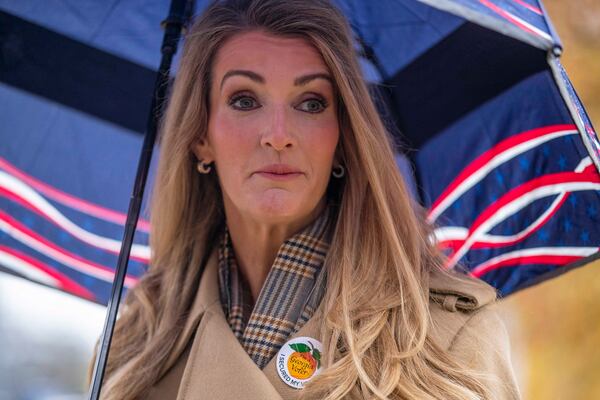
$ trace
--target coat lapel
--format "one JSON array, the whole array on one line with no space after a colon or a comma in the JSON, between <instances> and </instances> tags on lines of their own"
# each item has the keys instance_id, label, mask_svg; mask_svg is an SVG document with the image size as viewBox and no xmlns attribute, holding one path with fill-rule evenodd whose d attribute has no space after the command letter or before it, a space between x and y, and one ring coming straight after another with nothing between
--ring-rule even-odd
<instances>
[{"instance_id":1,"label":"coat lapel","mask_svg":"<svg viewBox=\"0 0 600 400\"><path fill-rule=\"evenodd\" d=\"M198 293L181 336L172 355L173 359L179 356L190 339L194 339L179 387L177 400L224 399L240 398L251 399L296 399L302 391L291 387L281 380L276 369L276 356L261 371L247 354L233 333L226 319L220 303L218 285L218 269L216 252L214 252L208 262L199 286ZM321 311L320 306L303 327L289 338L307 336L319 340L319 323Z\"/></svg>"},{"instance_id":2,"label":"coat lapel","mask_svg":"<svg viewBox=\"0 0 600 400\"><path fill-rule=\"evenodd\" d=\"M277 368L277 353L267 364L262 371L267 378L283 399L296 399L300 396L302 389L297 389L287 385L280 377ZM322 306L320 305L310 319L295 333L288 338L288 341L303 336L313 338L321 342L320 331L320 325Z\"/></svg>"},{"instance_id":3,"label":"coat lapel","mask_svg":"<svg viewBox=\"0 0 600 400\"><path fill-rule=\"evenodd\" d=\"M190 311L181 334L174 347L167 361L166 365L170 367L174 364L186 347L195 331L205 311L219 300L217 271L216 267L217 261L217 252L213 251L207 262L205 269L202 275L196 297Z\"/></svg>"},{"instance_id":4,"label":"coat lapel","mask_svg":"<svg viewBox=\"0 0 600 400\"><path fill-rule=\"evenodd\" d=\"M188 361L181 381L177 400L226 399L282 399L263 373L253 362L242 347L229 326L222 311L220 303L216 303L206 310L196 332Z\"/></svg>"}]
</instances>

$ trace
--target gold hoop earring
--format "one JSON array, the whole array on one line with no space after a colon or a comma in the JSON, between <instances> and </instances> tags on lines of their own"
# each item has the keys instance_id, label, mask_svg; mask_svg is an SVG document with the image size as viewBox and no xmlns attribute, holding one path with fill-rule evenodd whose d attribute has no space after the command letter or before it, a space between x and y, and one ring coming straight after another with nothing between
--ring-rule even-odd
<instances>
[{"instance_id":1,"label":"gold hoop earring","mask_svg":"<svg viewBox=\"0 0 600 400\"><path fill-rule=\"evenodd\" d=\"M340 164L341 165L336 166L332 169L332 173L333 177L338 178L340 178L344 176L345 174L345 170L344 166Z\"/></svg>"},{"instance_id":2,"label":"gold hoop earring","mask_svg":"<svg viewBox=\"0 0 600 400\"><path fill-rule=\"evenodd\" d=\"M197 164L197 171L203 174L208 174L211 170L212 168L211 163L207 163L202 160L200 160Z\"/></svg>"}]
</instances>

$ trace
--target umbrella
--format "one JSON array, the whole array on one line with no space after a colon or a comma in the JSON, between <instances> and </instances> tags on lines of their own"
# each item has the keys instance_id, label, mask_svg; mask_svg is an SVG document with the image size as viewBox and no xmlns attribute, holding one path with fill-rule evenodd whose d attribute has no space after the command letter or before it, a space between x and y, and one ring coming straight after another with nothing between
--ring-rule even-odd
<instances>
[{"instance_id":1,"label":"umbrella","mask_svg":"<svg viewBox=\"0 0 600 400\"><path fill-rule=\"evenodd\" d=\"M562 47L539 1L489 0L425 1L338 2L348 16L359 41L370 78L383 101L382 108L404 147L410 149L406 155L414 167L414 186L420 201L428 208L428 220L436 226L435 235L448 257L447 267L461 269L492 284L503 297L597 258L600 239L598 208L598 175L600 147L596 134L559 60Z\"/></svg>"},{"instance_id":2,"label":"umbrella","mask_svg":"<svg viewBox=\"0 0 600 400\"><path fill-rule=\"evenodd\" d=\"M379 2L335 0L351 24L366 79L370 82L381 113L399 143L398 163L417 200L426 206L439 245L448 255L447 267L460 269L492 284L505 296L598 258L600 236L598 209L600 145L594 129L560 61L562 46L539 0L392 0ZM145 132L159 60L162 31L158 27L169 11L168 1L141 4L128 0L113 3L54 1L41 3L0 1L1 72L0 185L0 269L106 305L123 236L135 165ZM130 288L143 273L149 260L147 238L150 227L145 216L138 221L132 246L123 285ZM197 0L194 13L202 12L208 2Z\"/></svg>"},{"instance_id":3,"label":"umbrella","mask_svg":"<svg viewBox=\"0 0 600 400\"><path fill-rule=\"evenodd\" d=\"M353 27L366 79L371 83L383 114L405 152L398 156L399 164L419 201L429 209L429 221L437 225L436 236L449 257L449 267L462 268L494 285L504 296L593 260L600 242L597 182L600 146L591 124L559 60L562 47L540 2L533 0L478 0L432 1L401 0L373 2L336 0ZM52 1L41 3L0 1L0 35L1 39L0 90L2 127L0 131L0 269L106 305L123 235L136 162L146 127L160 55L161 22L168 13L168 1L144 4L142 13L134 0L115 3ZM145 212L138 222L124 287L133 285L147 267L149 224ZM197 1L195 14L204 10L208 1Z\"/></svg>"}]
</instances>

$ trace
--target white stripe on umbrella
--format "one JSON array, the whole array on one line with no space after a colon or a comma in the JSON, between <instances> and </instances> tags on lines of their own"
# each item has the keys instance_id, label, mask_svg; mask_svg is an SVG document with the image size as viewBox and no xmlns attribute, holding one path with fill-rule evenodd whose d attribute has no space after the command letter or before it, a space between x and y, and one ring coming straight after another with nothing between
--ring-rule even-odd
<instances>
[{"instance_id":1,"label":"white stripe on umbrella","mask_svg":"<svg viewBox=\"0 0 600 400\"><path fill-rule=\"evenodd\" d=\"M57 288L61 286L59 281L46 272L39 269L35 268L30 264L16 256L0 249L0 264L4 267L9 269L16 273L34 281L40 282L40 283Z\"/></svg>"},{"instance_id":2,"label":"white stripe on umbrella","mask_svg":"<svg viewBox=\"0 0 600 400\"><path fill-rule=\"evenodd\" d=\"M533 222L520 232L512 235L494 235L487 233L480 234L480 239L473 246L481 244L487 245L510 244L516 243L543 225L561 206L569 192L565 191L560 193L550 206ZM443 247L445 242L456 242L463 241L468 237L469 229L462 227L442 227L435 229L434 234L438 243ZM574 171L580 173L592 165L592 161L590 157L584 157L577 166Z\"/></svg>"},{"instance_id":3,"label":"white stripe on umbrella","mask_svg":"<svg viewBox=\"0 0 600 400\"><path fill-rule=\"evenodd\" d=\"M97 235L80 227L67 218L57 209L28 185L5 172L0 170L0 187L23 201L38 213L83 242L93 246L110 252L114 254L119 254L121 246L121 241ZM147 245L134 244L131 249L131 258L135 259L142 262L148 263L150 254L150 249Z\"/></svg>"},{"instance_id":4,"label":"white stripe on umbrella","mask_svg":"<svg viewBox=\"0 0 600 400\"><path fill-rule=\"evenodd\" d=\"M536 130L517 135L497 144L494 148L490 149L480 156L464 169L469 175L465 177L459 175L447 188L454 188L447 192L445 191L433 204L427 218L430 223L434 222L438 217L462 195L481 181L486 176L497 167L519 155L540 145L553 139L569 135L577 134L578 130L572 129L551 130L540 135L536 135ZM517 144L506 149L493 156L486 163L485 159L503 145L504 143L516 139ZM519 135L527 139L519 142ZM471 168L475 169L472 173L467 171ZM534 136L530 137L532 133Z\"/></svg>"},{"instance_id":5,"label":"white stripe on umbrella","mask_svg":"<svg viewBox=\"0 0 600 400\"><path fill-rule=\"evenodd\" d=\"M65 206L105 221L121 225L125 225L127 215L98 205L64 192L41 181L27 174L13 165L0 156L0 169L3 169L11 175L26 183L33 189L50 199ZM148 221L140 218L137 223L136 228L144 232L149 232L150 226Z\"/></svg>"},{"instance_id":6,"label":"white stripe on umbrella","mask_svg":"<svg viewBox=\"0 0 600 400\"><path fill-rule=\"evenodd\" d=\"M595 253L600 249L597 247L540 247L536 248L523 249L503 254L490 259L478 265L471 271L471 275L478 277L494 269L504 266L519 264L526 262L535 263L547 263L554 264L561 260L564 262L572 262Z\"/></svg>"},{"instance_id":7,"label":"white stripe on umbrella","mask_svg":"<svg viewBox=\"0 0 600 400\"><path fill-rule=\"evenodd\" d=\"M487 7L515 25L524 30L539 36L552 43L553 41L552 37L545 32L536 27L511 13L497 6L488 0L479 0L481 4Z\"/></svg>"},{"instance_id":8,"label":"white stripe on umbrella","mask_svg":"<svg viewBox=\"0 0 600 400\"><path fill-rule=\"evenodd\" d=\"M494 205L480 215L484 216L487 212L492 214L488 217L484 217L483 221L476 221L475 227L462 245L448 260L446 264L447 268L452 268L466 253L473 245L476 242L481 240L481 235L488 232L507 218L513 215L536 200L561 193L565 191L573 192L576 191L600 190L600 184L596 175L587 177L582 174L570 173L559 173L545 176L537 180L531 181L516 189L527 188L530 184L533 188L512 199L505 204L498 207ZM536 181L540 181L548 178L557 181L536 187ZM573 175L579 175L579 177L573 177ZM512 197L511 191L508 196Z\"/></svg>"},{"instance_id":9,"label":"white stripe on umbrella","mask_svg":"<svg viewBox=\"0 0 600 400\"><path fill-rule=\"evenodd\" d=\"M114 276L114 271L107 267L90 261L78 256L63 249L32 231L29 230L5 214L0 212L0 229L13 238L18 241L42 254L59 262L64 265L80 272L108 282L112 283ZM133 286L137 281L135 277L127 276L125 280L125 286Z\"/></svg>"},{"instance_id":10,"label":"white stripe on umbrella","mask_svg":"<svg viewBox=\"0 0 600 400\"><path fill-rule=\"evenodd\" d=\"M53 287L61 289L81 297L91 300L95 300L95 296L87 289L71 279L67 276L39 260L29 255L8 247L0 245L0 263L4 267L14 272L31 280Z\"/></svg>"}]
</instances>

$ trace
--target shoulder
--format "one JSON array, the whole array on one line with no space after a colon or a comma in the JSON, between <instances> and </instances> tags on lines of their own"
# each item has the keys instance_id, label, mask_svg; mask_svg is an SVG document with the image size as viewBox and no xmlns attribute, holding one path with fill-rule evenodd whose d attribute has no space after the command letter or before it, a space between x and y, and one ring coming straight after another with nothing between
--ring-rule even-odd
<instances>
[{"instance_id":1,"label":"shoulder","mask_svg":"<svg viewBox=\"0 0 600 400\"><path fill-rule=\"evenodd\" d=\"M478 372L495 399L520 399L521 395L512 364L509 334L498 310L497 293L495 288L483 281L460 273L448 276L442 272L433 272L430 281L430 308L432 336L442 347L466 368Z\"/></svg>"},{"instance_id":2,"label":"shoulder","mask_svg":"<svg viewBox=\"0 0 600 400\"><path fill-rule=\"evenodd\" d=\"M429 299L432 330L432 334L445 349L449 348L457 335L463 327L477 325L482 329L488 328L487 324L495 325L501 322L496 310L497 290L484 281L459 272L432 270L429 275Z\"/></svg>"}]
</instances>

